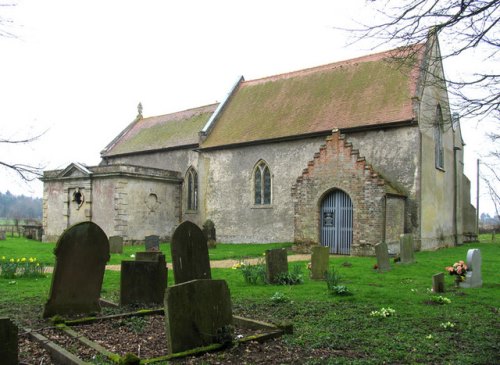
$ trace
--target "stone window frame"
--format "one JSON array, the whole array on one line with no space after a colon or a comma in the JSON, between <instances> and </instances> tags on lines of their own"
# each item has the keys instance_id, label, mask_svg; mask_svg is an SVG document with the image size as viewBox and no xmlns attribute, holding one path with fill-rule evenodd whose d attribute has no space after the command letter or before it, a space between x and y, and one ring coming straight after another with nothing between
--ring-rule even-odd
<instances>
[{"instance_id":1,"label":"stone window frame","mask_svg":"<svg viewBox=\"0 0 500 365\"><path fill-rule=\"evenodd\" d=\"M199 193L199 189L198 174L196 170L193 166L190 166L187 171L185 176L186 190L186 205L187 211L196 212L198 209Z\"/></svg>"},{"instance_id":2,"label":"stone window frame","mask_svg":"<svg viewBox=\"0 0 500 365\"><path fill-rule=\"evenodd\" d=\"M439 103L438 105L437 103L436 110L434 127L435 147L435 167L440 170L444 170L444 146L443 142L444 130L444 123L442 109Z\"/></svg>"},{"instance_id":3,"label":"stone window frame","mask_svg":"<svg viewBox=\"0 0 500 365\"><path fill-rule=\"evenodd\" d=\"M261 159L255 164L252 174L252 178L253 206L258 207L267 208L272 206L273 196L272 192L273 188L273 176L270 168L268 163L265 160ZM266 186L266 175L268 183Z\"/></svg>"}]
</instances>

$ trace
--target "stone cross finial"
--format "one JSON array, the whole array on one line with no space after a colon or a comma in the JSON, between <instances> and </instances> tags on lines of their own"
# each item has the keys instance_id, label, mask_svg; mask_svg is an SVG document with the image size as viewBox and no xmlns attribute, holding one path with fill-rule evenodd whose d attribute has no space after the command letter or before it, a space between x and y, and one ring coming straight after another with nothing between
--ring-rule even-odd
<instances>
[{"instance_id":1,"label":"stone cross finial","mask_svg":"<svg viewBox=\"0 0 500 365\"><path fill-rule=\"evenodd\" d=\"M141 102L140 101L137 107L138 113L137 117L142 118L143 114L142 116L143 107Z\"/></svg>"}]
</instances>

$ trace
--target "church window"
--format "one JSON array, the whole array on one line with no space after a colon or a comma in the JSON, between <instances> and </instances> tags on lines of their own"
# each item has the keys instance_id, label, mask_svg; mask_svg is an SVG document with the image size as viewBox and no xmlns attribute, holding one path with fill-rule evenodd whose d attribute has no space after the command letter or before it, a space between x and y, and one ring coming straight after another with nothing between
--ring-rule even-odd
<instances>
[{"instance_id":1,"label":"church window","mask_svg":"<svg viewBox=\"0 0 500 365\"><path fill-rule=\"evenodd\" d=\"M443 119L442 110L439 104L436 109L435 123L434 127L435 141L435 166L440 169L444 169L444 158L443 135L444 130L443 123Z\"/></svg>"},{"instance_id":2,"label":"church window","mask_svg":"<svg viewBox=\"0 0 500 365\"><path fill-rule=\"evenodd\" d=\"M260 161L257 165L254 171L254 201L255 205L271 205L271 176L270 169L264 161Z\"/></svg>"},{"instance_id":3,"label":"church window","mask_svg":"<svg viewBox=\"0 0 500 365\"><path fill-rule=\"evenodd\" d=\"M191 167L187 173L187 210L198 210L198 178L197 173L195 169Z\"/></svg>"}]
</instances>

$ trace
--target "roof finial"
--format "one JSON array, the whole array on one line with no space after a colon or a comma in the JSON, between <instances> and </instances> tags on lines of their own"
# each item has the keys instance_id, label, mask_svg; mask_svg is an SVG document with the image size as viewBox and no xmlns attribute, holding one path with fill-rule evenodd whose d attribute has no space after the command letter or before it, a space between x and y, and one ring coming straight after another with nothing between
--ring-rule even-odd
<instances>
[{"instance_id":1,"label":"roof finial","mask_svg":"<svg viewBox=\"0 0 500 365\"><path fill-rule=\"evenodd\" d=\"M137 106L138 113L137 118L141 118L143 117L142 113L143 109L142 103L140 101L139 104Z\"/></svg>"}]
</instances>

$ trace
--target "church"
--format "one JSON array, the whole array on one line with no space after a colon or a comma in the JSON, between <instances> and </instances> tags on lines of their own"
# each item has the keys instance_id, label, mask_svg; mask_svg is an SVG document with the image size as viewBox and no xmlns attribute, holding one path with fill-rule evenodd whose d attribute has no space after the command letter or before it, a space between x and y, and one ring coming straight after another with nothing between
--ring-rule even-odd
<instances>
[{"instance_id":1,"label":"church","mask_svg":"<svg viewBox=\"0 0 500 365\"><path fill-rule=\"evenodd\" d=\"M475 209L470 203L470 182L464 174L464 145L459 122L450 109L437 37L431 35L426 43L255 80L238 79L222 102L159 116L143 117L141 107L136 118L101 151L101 162L97 167L73 163L64 169L44 172L43 219L44 241L54 241L72 224L83 221L94 221L110 236L120 235L129 243L143 242L146 236L155 234L168 241L176 227L186 219L201 226L208 219L215 223L218 243L243 243L293 242L305 251L312 245L328 245L332 254L357 255L373 255L376 243L386 242L391 250L397 253L400 234L413 234L416 249L428 250L461 244L466 234L475 231Z\"/></svg>"}]
</instances>

